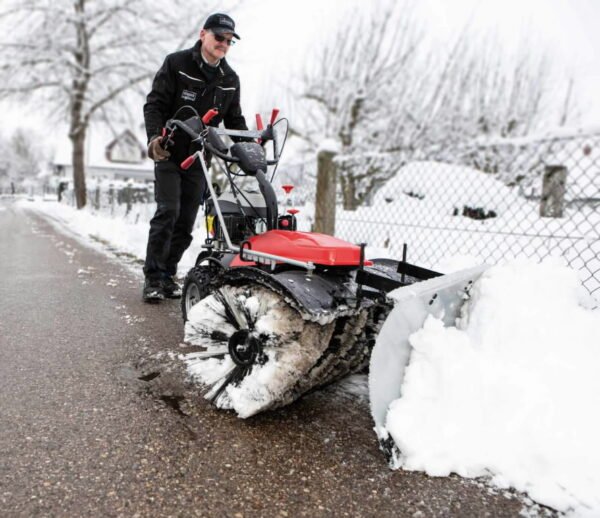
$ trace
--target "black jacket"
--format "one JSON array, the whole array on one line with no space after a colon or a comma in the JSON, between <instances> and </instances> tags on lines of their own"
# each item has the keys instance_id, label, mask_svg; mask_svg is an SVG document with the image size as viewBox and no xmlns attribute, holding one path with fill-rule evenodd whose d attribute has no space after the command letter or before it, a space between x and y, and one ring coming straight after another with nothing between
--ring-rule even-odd
<instances>
[{"instance_id":1,"label":"black jacket","mask_svg":"<svg viewBox=\"0 0 600 518\"><path fill-rule=\"evenodd\" d=\"M200 53L201 41L197 41L194 47L168 55L153 80L152 89L148 95L144 107L144 116L148 142L160 134L167 120L173 117L180 108L187 105L192 106L202 117L210 108L216 108L219 114L210 121L210 126L216 126L223 121L226 128L233 129L247 129L246 122L240 107L240 81L236 73L228 64L225 59L221 59L214 79L209 79L210 75L205 71L208 66L203 60ZM189 155L189 140L179 134L173 148L169 149L172 161L179 163ZM183 109L178 113L177 118L184 120L194 115L191 110Z\"/></svg>"}]
</instances>

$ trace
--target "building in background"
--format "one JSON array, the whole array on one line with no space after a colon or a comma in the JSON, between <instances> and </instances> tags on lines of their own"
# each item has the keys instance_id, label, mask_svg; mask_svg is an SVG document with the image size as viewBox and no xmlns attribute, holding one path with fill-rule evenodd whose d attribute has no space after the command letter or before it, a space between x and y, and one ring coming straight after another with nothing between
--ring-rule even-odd
<instances>
[{"instance_id":1,"label":"building in background","mask_svg":"<svg viewBox=\"0 0 600 518\"><path fill-rule=\"evenodd\" d=\"M148 183L154 180L153 163L147 156L145 141L145 136L139 135L129 129L125 129L116 134L103 128L94 127L89 131L86 149L86 181L117 180L131 180L135 182ZM54 174L68 181L72 181L73 173L70 141L67 140L58 147L52 166Z\"/></svg>"}]
</instances>

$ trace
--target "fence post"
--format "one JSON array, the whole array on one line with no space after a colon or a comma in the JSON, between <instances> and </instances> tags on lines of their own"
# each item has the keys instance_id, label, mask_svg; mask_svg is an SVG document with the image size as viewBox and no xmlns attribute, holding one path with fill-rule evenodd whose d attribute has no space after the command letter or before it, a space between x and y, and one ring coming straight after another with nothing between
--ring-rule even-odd
<instances>
[{"instance_id":1,"label":"fence post","mask_svg":"<svg viewBox=\"0 0 600 518\"><path fill-rule=\"evenodd\" d=\"M317 184L316 197L315 220L314 231L330 235L334 235L335 231L336 200L337 172L334 160L336 153L326 150L321 150L317 156Z\"/></svg>"},{"instance_id":2,"label":"fence post","mask_svg":"<svg viewBox=\"0 0 600 518\"><path fill-rule=\"evenodd\" d=\"M546 165L543 177L542 192L539 212L541 217L563 218L564 202L566 188L567 168L561 165Z\"/></svg>"},{"instance_id":3,"label":"fence post","mask_svg":"<svg viewBox=\"0 0 600 518\"><path fill-rule=\"evenodd\" d=\"M129 184L125 187L124 191L126 204L126 216L131 212L132 206L132 188Z\"/></svg>"},{"instance_id":4,"label":"fence post","mask_svg":"<svg viewBox=\"0 0 600 518\"><path fill-rule=\"evenodd\" d=\"M114 193L114 188L113 183L109 184L108 193L109 202L110 206L110 212L111 216L114 215Z\"/></svg>"}]
</instances>

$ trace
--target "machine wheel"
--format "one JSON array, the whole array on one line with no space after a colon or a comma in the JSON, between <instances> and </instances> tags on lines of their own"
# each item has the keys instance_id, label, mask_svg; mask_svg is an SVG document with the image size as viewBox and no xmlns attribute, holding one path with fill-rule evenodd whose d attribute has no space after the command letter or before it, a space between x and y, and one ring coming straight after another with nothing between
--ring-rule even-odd
<instances>
[{"instance_id":1,"label":"machine wheel","mask_svg":"<svg viewBox=\"0 0 600 518\"><path fill-rule=\"evenodd\" d=\"M189 271L185 279L182 291L181 305L182 315L184 322L188 320L188 316L190 309L208 295L208 282L210 278L210 268L206 266L201 265L193 268Z\"/></svg>"},{"instance_id":2,"label":"machine wheel","mask_svg":"<svg viewBox=\"0 0 600 518\"><path fill-rule=\"evenodd\" d=\"M194 380L207 387L205 397L218 407L235 410L240 417L248 417L264 410L286 405L320 382L317 378L311 383L311 371L326 350L334 329L334 323L322 325L304 320L298 311L289 305L281 295L261 285L252 283L241 285L223 284L217 287L213 286L211 293L189 307L185 332L186 342L203 347L203 351L190 354L186 358L188 369ZM190 279L190 301L194 301L195 289L197 276L193 275Z\"/></svg>"},{"instance_id":3,"label":"machine wheel","mask_svg":"<svg viewBox=\"0 0 600 518\"><path fill-rule=\"evenodd\" d=\"M188 273L185 278L182 290L181 306L183 321L187 321L189 312L192 307L209 294L209 282L217 276L223 269L221 264L218 259L208 257L202 252L198 257L196 264Z\"/></svg>"}]
</instances>

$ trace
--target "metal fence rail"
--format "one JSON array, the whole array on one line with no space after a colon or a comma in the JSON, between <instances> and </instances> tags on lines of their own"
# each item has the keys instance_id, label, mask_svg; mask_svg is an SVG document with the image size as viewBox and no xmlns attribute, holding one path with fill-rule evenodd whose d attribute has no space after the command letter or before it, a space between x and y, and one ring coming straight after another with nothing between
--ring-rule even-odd
<instances>
[{"instance_id":1,"label":"metal fence rail","mask_svg":"<svg viewBox=\"0 0 600 518\"><path fill-rule=\"evenodd\" d=\"M569 265L580 271L584 286L597 298L600 294L600 134L570 135L540 139L516 139L457 146L451 149L433 149L420 153L407 164L405 156L399 158L394 173L370 198L368 206L362 206L355 210L342 210L339 206L336 218L336 236L355 242L367 242L384 254L400 257L403 243L408 243L409 258L430 267L442 264L444 259L459 254L473 256L482 261L494 264L506 259L525 257L540 260L552 256L562 256Z\"/></svg>"}]
</instances>

